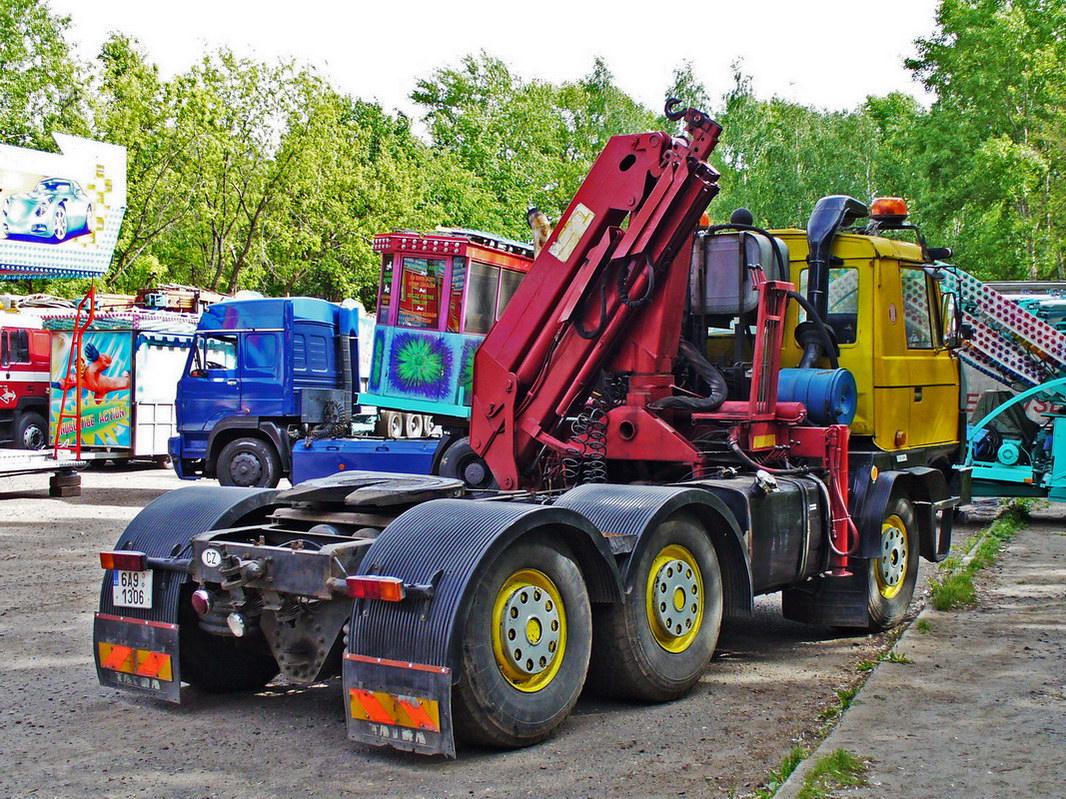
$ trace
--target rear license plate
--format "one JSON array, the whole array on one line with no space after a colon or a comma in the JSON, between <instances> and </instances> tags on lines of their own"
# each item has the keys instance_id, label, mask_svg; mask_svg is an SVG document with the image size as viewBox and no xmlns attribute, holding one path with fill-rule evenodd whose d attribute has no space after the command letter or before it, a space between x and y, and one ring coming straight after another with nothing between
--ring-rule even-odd
<instances>
[{"instance_id":1,"label":"rear license plate","mask_svg":"<svg viewBox=\"0 0 1066 799\"><path fill-rule=\"evenodd\" d=\"M136 571L114 570L113 575L113 604L118 607L125 607L147 609L152 609L152 578L153 574L152 570Z\"/></svg>"}]
</instances>

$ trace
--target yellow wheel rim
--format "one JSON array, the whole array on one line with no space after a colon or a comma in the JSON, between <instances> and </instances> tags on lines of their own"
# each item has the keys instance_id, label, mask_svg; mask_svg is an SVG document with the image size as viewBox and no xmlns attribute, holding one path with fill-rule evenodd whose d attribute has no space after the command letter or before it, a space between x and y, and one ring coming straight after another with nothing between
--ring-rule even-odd
<instances>
[{"instance_id":1,"label":"yellow wheel rim","mask_svg":"<svg viewBox=\"0 0 1066 799\"><path fill-rule=\"evenodd\" d=\"M521 691L531 693L542 689L551 683L559 671L565 652L567 631L565 609L559 590L548 576L538 570L524 569L512 574L499 589L493 608L492 631L492 644L497 665L503 675L512 686Z\"/></svg>"},{"instance_id":2,"label":"yellow wheel rim","mask_svg":"<svg viewBox=\"0 0 1066 799\"><path fill-rule=\"evenodd\" d=\"M881 531L881 555L874 564L874 573L879 592L885 599L891 599L901 592L908 568L909 551L906 527L898 515L891 515L883 521Z\"/></svg>"},{"instance_id":3,"label":"yellow wheel rim","mask_svg":"<svg viewBox=\"0 0 1066 799\"><path fill-rule=\"evenodd\" d=\"M703 620L704 590L701 572L693 555L683 546L672 544L663 548L654 559L649 570L646 586L646 612L649 625L657 643L668 652L677 653L685 651L697 637Z\"/></svg>"}]
</instances>

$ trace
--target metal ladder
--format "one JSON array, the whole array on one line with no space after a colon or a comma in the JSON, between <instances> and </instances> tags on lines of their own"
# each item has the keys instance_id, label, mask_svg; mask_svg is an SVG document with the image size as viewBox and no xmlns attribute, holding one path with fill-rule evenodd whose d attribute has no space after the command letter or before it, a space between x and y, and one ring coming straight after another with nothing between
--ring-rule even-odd
<instances>
[{"instance_id":1,"label":"metal ladder","mask_svg":"<svg viewBox=\"0 0 1066 799\"><path fill-rule=\"evenodd\" d=\"M82 346L83 334L91 325L95 317L95 286L92 286L83 299L79 302L74 319L66 369L63 376L64 383L74 367L74 384L65 386L58 412L53 445L53 456L58 459L60 451L72 452L79 461L82 453L82 430L81 426L82 406L82 378L84 369L79 367L79 361L83 361ZM60 445L62 427L64 419L73 419L75 423L74 447ZM72 388L75 393L75 412L66 411L68 393ZM82 313L87 308L83 322Z\"/></svg>"}]
</instances>

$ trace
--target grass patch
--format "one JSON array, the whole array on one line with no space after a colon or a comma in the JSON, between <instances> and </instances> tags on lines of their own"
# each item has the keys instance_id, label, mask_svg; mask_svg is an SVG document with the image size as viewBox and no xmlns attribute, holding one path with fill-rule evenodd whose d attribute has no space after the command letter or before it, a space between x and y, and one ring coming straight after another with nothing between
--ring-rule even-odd
<instances>
[{"instance_id":1,"label":"grass patch","mask_svg":"<svg viewBox=\"0 0 1066 799\"><path fill-rule=\"evenodd\" d=\"M973 579L977 572L990 566L1004 547L1027 523L1030 509L1034 507L1033 503L1018 500L1011 503L1001 515L979 535L973 537L967 542L971 557L965 565L957 558L948 558L941 564L940 577L931 583L931 602L939 611L969 606L975 604L976 594Z\"/></svg>"},{"instance_id":2,"label":"grass patch","mask_svg":"<svg viewBox=\"0 0 1066 799\"><path fill-rule=\"evenodd\" d=\"M908 665L913 664L913 661L906 655L893 650L881 656L880 660L883 662L887 662Z\"/></svg>"},{"instance_id":3,"label":"grass patch","mask_svg":"<svg viewBox=\"0 0 1066 799\"><path fill-rule=\"evenodd\" d=\"M875 660L863 659L857 665L857 671L867 674L873 670L879 662L887 662L910 665L914 662L906 655L893 650L880 653ZM860 686L856 686L854 690L851 692L852 696L848 698L848 705ZM838 692L838 696L842 693L843 692ZM844 704L844 709L848 706ZM843 705L843 696L841 699Z\"/></svg>"},{"instance_id":4,"label":"grass patch","mask_svg":"<svg viewBox=\"0 0 1066 799\"><path fill-rule=\"evenodd\" d=\"M755 790L751 796L755 799L772 799L783 784L807 756L807 751L802 747L796 746L784 757L777 769L771 770L766 785Z\"/></svg>"},{"instance_id":5,"label":"grass patch","mask_svg":"<svg viewBox=\"0 0 1066 799\"><path fill-rule=\"evenodd\" d=\"M848 688L835 691L838 699L838 704L820 711L819 720L826 726L834 721L850 706L864 681L861 681Z\"/></svg>"},{"instance_id":6,"label":"grass patch","mask_svg":"<svg viewBox=\"0 0 1066 799\"><path fill-rule=\"evenodd\" d=\"M925 619L919 619L916 624L916 628L918 632L923 633L928 633L931 629L931 624Z\"/></svg>"},{"instance_id":7,"label":"grass patch","mask_svg":"<svg viewBox=\"0 0 1066 799\"><path fill-rule=\"evenodd\" d=\"M796 799L823 799L839 788L860 786L866 783L865 775L867 770L866 764L858 758L843 749L837 749L819 760L807 774Z\"/></svg>"}]
</instances>

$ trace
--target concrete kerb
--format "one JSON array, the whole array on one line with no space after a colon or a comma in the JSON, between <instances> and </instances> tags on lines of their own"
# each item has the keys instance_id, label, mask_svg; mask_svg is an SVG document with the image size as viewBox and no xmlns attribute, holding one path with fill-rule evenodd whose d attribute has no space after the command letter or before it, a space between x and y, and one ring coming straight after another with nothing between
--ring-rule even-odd
<instances>
[{"instance_id":1,"label":"concrete kerb","mask_svg":"<svg viewBox=\"0 0 1066 799\"><path fill-rule=\"evenodd\" d=\"M836 733L846 717L859 705L865 702L868 695L878 694L879 684L885 679L884 670L886 666L901 668L900 664L883 663L878 664L863 684L849 706L840 716L829 733L809 755L800 764L781 786L775 795L775 799L795 799L802 787L807 775L821 759L842 746L836 739ZM917 622L933 613L931 605L926 604L897 640L892 648L885 652L902 651L918 637L924 634L917 631ZM849 749L850 753L861 759L871 753L853 751Z\"/></svg>"},{"instance_id":2,"label":"concrete kerb","mask_svg":"<svg viewBox=\"0 0 1066 799\"><path fill-rule=\"evenodd\" d=\"M940 611L928 605L893 647L908 660L880 663L828 735L789 778L775 796L795 799L818 761L840 748L868 763L867 786L829 792L861 799L880 799L885 796L920 799L966 796L976 799L1000 799L1006 796L1062 796L1062 752L1066 750L1066 709L1062 702L1066 673L1066 537L1060 505L1054 518L1038 518L1016 534L978 584L980 601L973 610Z\"/></svg>"},{"instance_id":3,"label":"concrete kerb","mask_svg":"<svg viewBox=\"0 0 1066 799\"><path fill-rule=\"evenodd\" d=\"M877 666L862 684L857 694L849 705L834 722L832 728L815 749L802 761L774 795L775 799L795 799L802 787L807 774L814 768L821 759L842 746L833 738L836 731L856 705L863 703L865 695L875 693L878 686L879 677L884 680L883 667L885 662L879 662ZM910 622L892 646L885 653L896 651L916 641L914 637L924 635L917 631L919 620L928 621L928 617L936 612L927 597L925 604L920 611ZM988 529L987 526L976 535L970 548L962 557L956 570L964 569L972 560ZM851 752L855 756L862 758L865 753Z\"/></svg>"}]
</instances>

